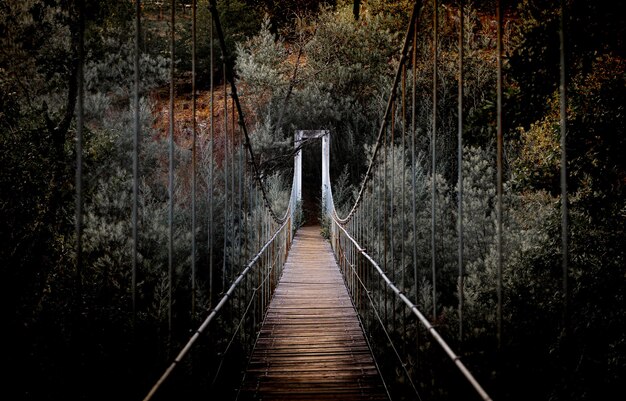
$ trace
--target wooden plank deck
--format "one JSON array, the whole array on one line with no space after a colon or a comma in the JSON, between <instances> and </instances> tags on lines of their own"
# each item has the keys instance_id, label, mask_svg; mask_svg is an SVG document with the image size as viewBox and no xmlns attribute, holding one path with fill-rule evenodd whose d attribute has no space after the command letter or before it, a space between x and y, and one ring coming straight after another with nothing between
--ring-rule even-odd
<instances>
[{"instance_id":1,"label":"wooden plank deck","mask_svg":"<svg viewBox=\"0 0 626 401\"><path fill-rule=\"evenodd\" d=\"M328 242L321 237L319 226L301 227L296 236L285 266L284 272L271 302L256 345L251 358L239 398L243 401L254 400L388 400L387 396L348 293Z\"/></svg>"}]
</instances>

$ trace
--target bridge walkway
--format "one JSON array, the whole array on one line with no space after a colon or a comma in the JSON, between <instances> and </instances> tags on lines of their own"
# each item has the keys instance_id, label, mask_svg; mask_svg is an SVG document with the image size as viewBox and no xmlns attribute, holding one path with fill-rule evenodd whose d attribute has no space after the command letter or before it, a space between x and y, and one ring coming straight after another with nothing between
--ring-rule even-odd
<instances>
[{"instance_id":1,"label":"bridge walkway","mask_svg":"<svg viewBox=\"0 0 626 401\"><path fill-rule=\"evenodd\" d=\"M340 272L329 243L321 236L319 225L300 228L296 235L281 278L268 310L245 376L239 400L388 400L387 395Z\"/></svg>"}]
</instances>

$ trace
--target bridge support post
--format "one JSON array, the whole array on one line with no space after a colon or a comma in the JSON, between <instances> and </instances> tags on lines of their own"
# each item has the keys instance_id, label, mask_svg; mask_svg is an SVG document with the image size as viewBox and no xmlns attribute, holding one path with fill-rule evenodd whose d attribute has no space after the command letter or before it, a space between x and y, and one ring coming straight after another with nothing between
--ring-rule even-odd
<instances>
[{"instance_id":1,"label":"bridge support post","mask_svg":"<svg viewBox=\"0 0 626 401\"><path fill-rule=\"evenodd\" d=\"M300 203L302 199L302 153L301 149L303 138L303 133L306 131L296 131L294 138L294 147L295 151L294 162L294 192L296 199L296 204Z\"/></svg>"},{"instance_id":2,"label":"bridge support post","mask_svg":"<svg viewBox=\"0 0 626 401\"><path fill-rule=\"evenodd\" d=\"M326 132L322 138L322 194L323 210L327 215L332 214L334 205L332 197L332 193L331 189L329 172L330 158L330 136L327 130L322 132Z\"/></svg>"},{"instance_id":3,"label":"bridge support post","mask_svg":"<svg viewBox=\"0 0 626 401\"><path fill-rule=\"evenodd\" d=\"M329 170L330 160L330 132L326 130L296 130L294 137L294 147L295 151L294 162L294 189L297 202L302 202L302 148L306 140L322 138L322 205L323 213L328 214L332 212L331 208L333 208L332 194L330 184Z\"/></svg>"}]
</instances>

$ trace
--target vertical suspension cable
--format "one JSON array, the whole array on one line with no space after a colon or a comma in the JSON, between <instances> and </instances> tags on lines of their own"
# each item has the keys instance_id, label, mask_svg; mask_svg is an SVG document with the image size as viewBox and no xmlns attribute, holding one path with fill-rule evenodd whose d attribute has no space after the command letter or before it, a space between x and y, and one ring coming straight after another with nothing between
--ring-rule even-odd
<instances>
[{"instance_id":1,"label":"vertical suspension cable","mask_svg":"<svg viewBox=\"0 0 626 401\"><path fill-rule=\"evenodd\" d=\"M435 213L436 201L436 142L437 120L437 106L438 100L437 96L438 48L438 0L433 0L433 102L432 121L431 144L431 154L432 158L431 163L431 255L432 277L433 316L433 320L436 320L437 312L436 279L436 244L435 240L436 228L436 217Z\"/></svg>"},{"instance_id":2,"label":"vertical suspension cable","mask_svg":"<svg viewBox=\"0 0 626 401\"><path fill-rule=\"evenodd\" d=\"M559 33L560 49L560 122L561 171L560 173L561 187L561 214L562 258L562 276L563 329L563 335L566 346L569 334L569 302L568 275L569 253L569 215L568 211L567 170L567 101L565 45L565 1L561 0L560 7L561 12ZM567 378L567 363L565 366ZM567 348L564 354L567 355Z\"/></svg>"},{"instance_id":3,"label":"vertical suspension cable","mask_svg":"<svg viewBox=\"0 0 626 401\"><path fill-rule=\"evenodd\" d=\"M132 228L132 260L131 283L131 297L132 311L131 330L133 349L133 370L137 365L137 333L136 329L137 315L137 279L138 245L138 218L139 174L139 158L140 128L139 100L140 66L139 62L140 58L141 20L141 0L135 0L135 27L134 50L134 77L133 100L134 112L133 157L132 161L133 177L132 210L131 222Z\"/></svg>"},{"instance_id":4,"label":"vertical suspension cable","mask_svg":"<svg viewBox=\"0 0 626 401\"><path fill-rule=\"evenodd\" d=\"M401 287L403 292L406 292L405 267L405 224L406 212L405 207L406 193L405 189L406 185L406 87L407 61L406 58L403 62L402 71L402 79L401 83L402 101L402 154L401 162L402 170L401 199L401 272ZM402 334L403 341L406 337L406 308L402 308L403 336Z\"/></svg>"},{"instance_id":5,"label":"vertical suspension cable","mask_svg":"<svg viewBox=\"0 0 626 401\"><path fill-rule=\"evenodd\" d=\"M500 0L497 0L496 5L497 33L497 212L497 277L497 346L499 351L501 349L502 323L502 266L503 262L502 249L502 184L503 178L502 173L502 153L503 139L502 116L502 13Z\"/></svg>"},{"instance_id":6,"label":"vertical suspension cable","mask_svg":"<svg viewBox=\"0 0 626 401\"><path fill-rule=\"evenodd\" d=\"M168 344L171 344L172 320L172 297L173 275L173 227L174 193L174 100L175 88L174 84L175 74L175 0L171 0L171 11L170 50L170 78L169 119L169 177L168 181L169 191L168 233Z\"/></svg>"},{"instance_id":7,"label":"vertical suspension cable","mask_svg":"<svg viewBox=\"0 0 626 401\"><path fill-rule=\"evenodd\" d=\"M390 130L391 168L391 175L390 180L391 182L389 208L390 230L390 259L392 275L395 283L394 248L394 239L393 233L394 229L393 222L394 200L395 198L394 194L395 188L395 133L394 135L395 127L395 117L396 107L395 102L392 105Z\"/></svg>"},{"instance_id":8,"label":"vertical suspension cable","mask_svg":"<svg viewBox=\"0 0 626 401\"><path fill-rule=\"evenodd\" d=\"M256 227L255 238L256 240L255 249L261 249L261 232L262 226L261 215L261 211L257 210L259 202L259 194L258 189L256 186L257 182L255 181L252 186L253 196L254 199L255 217L254 227ZM261 284L261 278L263 266L263 260L262 256L259 260L259 267L257 268L256 281L253 287L259 289L256 293L256 302L255 325L255 331L262 324L261 319L261 301L262 289L260 288Z\"/></svg>"},{"instance_id":9,"label":"vertical suspension cable","mask_svg":"<svg viewBox=\"0 0 626 401\"><path fill-rule=\"evenodd\" d=\"M382 228L381 219L381 208L377 206L376 210L377 218L376 232L377 238L377 256L380 261L381 259L381 232ZM380 206L381 200L381 195L382 191L381 186L382 175L381 170L381 165L379 160L377 167L378 172L377 176L378 180L378 184L376 187L377 191L376 192L377 199L376 204ZM375 293L378 294L378 298L380 305L380 291L378 291L379 287L379 281L375 279L376 287Z\"/></svg>"},{"instance_id":10,"label":"vertical suspension cable","mask_svg":"<svg viewBox=\"0 0 626 401\"><path fill-rule=\"evenodd\" d=\"M232 125L231 132L231 170L230 168L231 176L231 195L230 199L231 221L231 233L230 237L231 259L231 275L236 273L232 270L239 257L235 258L235 251L239 256L239 249L235 249L235 225L236 221L235 217L236 213L235 204L235 152L235 128L235 102L233 101L231 105L231 121Z\"/></svg>"},{"instance_id":11,"label":"vertical suspension cable","mask_svg":"<svg viewBox=\"0 0 626 401\"><path fill-rule=\"evenodd\" d=\"M250 211L248 201L249 199L247 185L246 159L245 150L243 146L243 134L240 128L238 132L239 146L239 199L241 203L238 211L240 220L239 226L240 230L238 240L238 246L240 262L241 265L245 265L248 260L248 241L249 221ZM247 297L248 303L252 298L253 294L248 294ZM248 344L253 345L249 339ZM254 334L251 330L250 337Z\"/></svg>"},{"instance_id":12,"label":"vertical suspension cable","mask_svg":"<svg viewBox=\"0 0 626 401\"><path fill-rule=\"evenodd\" d=\"M370 207L371 202L372 204L372 198L371 187L370 189L369 195L366 191L366 195L368 195L368 202L366 203L365 222L365 245L366 249L370 250L372 249L371 240L371 229L372 217Z\"/></svg>"},{"instance_id":13,"label":"vertical suspension cable","mask_svg":"<svg viewBox=\"0 0 626 401\"><path fill-rule=\"evenodd\" d=\"M224 61L223 66L223 98L224 120L223 130L224 128L223 161L222 165L224 184L224 202L223 211L224 215L223 238L223 249L222 272L222 292L226 291L227 244L228 222L228 118L227 95L226 68ZM222 56L225 60L225 56L223 53Z\"/></svg>"},{"instance_id":14,"label":"vertical suspension cable","mask_svg":"<svg viewBox=\"0 0 626 401\"><path fill-rule=\"evenodd\" d=\"M251 250L258 241L255 241L259 226L257 221L257 215L256 211L257 201L254 184L257 182L251 178L248 181L249 200L250 208L250 232L249 234L250 238L249 242ZM254 309L252 327L255 332L257 329L258 317L258 308L259 302L258 291L253 292L254 300ZM260 269L257 269L257 273L256 278L253 274L252 288L258 288L258 278L260 274ZM256 226L257 230L254 230Z\"/></svg>"},{"instance_id":15,"label":"vertical suspension cable","mask_svg":"<svg viewBox=\"0 0 626 401\"><path fill-rule=\"evenodd\" d=\"M77 99L76 160L76 168L75 185L76 189L75 222L76 244L76 272L78 301L80 302L80 295L82 291L83 271L82 239L83 231L83 214L82 209L83 205L82 192L83 176L82 178L83 152L84 105L84 42L85 20L85 7L84 0L80 0L78 4L79 21L78 44L77 85Z\"/></svg>"},{"instance_id":16,"label":"vertical suspension cable","mask_svg":"<svg viewBox=\"0 0 626 401\"><path fill-rule=\"evenodd\" d=\"M459 68L458 91L458 158L457 162L458 172L458 211L457 215L458 241L458 269L459 273L458 282L458 292L459 302L458 307L459 329L459 343L462 344L463 338L463 321L464 287L464 269L463 254L464 248L463 239L463 83L463 64L463 59L464 55L463 51L464 41L464 0L459 0L459 19L460 23L459 34Z\"/></svg>"},{"instance_id":17,"label":"vertical suspension cable","mask_svg":"<svg viewBox=\"0 0 626 401\"><path fill-rule=\"evenodd\" d=\"M386 274L388 271L388 183L389 179L388 174L387 151L387 134L384 138L383 179L383 251L383 270ZM382 288L384 295L384 321L386 325L388 321L388 313L387 292L386 287L382 286ZM394 107L392 102L391 111L391 115L393 116L393 111Z\"/></svg>"},{"instance_id":18,"label":"vertical suspension cable","mask_svg":"<svg viewBox=\"0 0 626 401\"><path fill-rule=\"evenodd\" d=\"M418 284L417 253L417 239L416 216L416 157L415 153L416 149L416 82L417 76L416 67L417 61L416 52L417 30L418 26L417 21L414 21L415 26L413 31L412 56L412 92L411 129L411 161L412 183L412 206L413 258L413 267L415 291L415 303L419 305Z\"/></svg>"},{"instance_id":19,"label":"vertical suspension cable","mask_svg":"<svg viewBox=\"0 0 626 401\"><path fill-rule=\"evenodd\" d=\"M208 220L209 232L208 238L209 246L209 307L212 306L213 292L213 257L214 259L213 250L214 224L213 220L214 216L213 193L214 195L214 67L213 24L213 15L210 18L209 34L210 52L210 128L209 151L209 185L208 189L209 197L209 216Z\"/></svg>"},{"instance_id":20,"label":"vertical suspension cable","mask_svg":"<svg viewBox=\"0 0 626 401\"><path fill-rule=\"evenodd\" d=\"M268 235L268 214L267 209L263 209L262 225L261 244L266 242ZM269 280L263 280L263 289L262 306L261 310L262 314L261 319L262 319L266 307L267 301L267 297ZM269 260L268 256L269 252L267 249L263 254L263 270L262 278L266 277L268 268Z\"/></svg>"},{"instance_id":21,"label":"vertical suspension cable","mask_svg":"<svg viewBox=\"0 0 626 401\"><path fill-rule=\"evenodd\" d=\"M372 179L372 192L371 213L370 217L372 221L372 225L371 229L372 235L372 248L377 244L377 237L378 231L375 225L379 222L376 219L378 208L375 206L378 205L377 197L376 193L378 188L376 185L376 181ZM371 274L366 274L366 292L371 292L374 287L374 281ZM371 327L373 317L371 313L368 313L367 316L368 320L367 327ZM372 297L371 303L374 307L374 297ZM369 268L366 272L369 273ZM368 305L366 302L366 308Z\"/></svg>"},{"instance_id":22,"label":"vertical suspension cable","mask_svg":"<svg viewBox=\"0 0 626 401\"><path fill-rule=\"evenodd\" d=\"M361 238L364 244L365 242L365 233L366 223L365 217L366 219L367 208L363 207L361 210L360 225ZM358 278L362 277L363 271L364 265L363 267L362 259L359 254L357 254L358 270L357 269L358 274ZM357 284L357 294L358 298L357 305L359 310L361 309L362 295L362 290L361 286ZM367 205L362 205L365 206Z\"/></svg>"},{"instance_id":23,"label":"vertical suspension cable","mask_svg":"<svg viewBox=\"0 0 626 401\"><path fill-rule=\"evenodd\" d=\"M257 270L257 288L259 288L258 295L258 308L257 323L260 329L263 322L263 294L264 286L263 282L264 256L263 254L259 259L259 267ZM258 206L262 204L262 197L257 182L255 186L256 199L255 199L258 210L257 213L257 242L256 249L261 249L263 242L263 225L264 223L263 218L264 211L262 207Z\"/></svg>"},{"instance_id":24,"label":"vertical suspension cable","mask_svg":"<svg viewBox=\"0 0 626 401\"><path fill-rule=\"evenodd\" d=\"M371 181L369 208L368 213L368 228L370 244L369 245L373 251L374 247L375 230L374 223L374 217L375 191L374 193L375 186L373 178ZM364 293L367 294L371 287L370 286L368 271L368 268L364 272ZM365 317L367 327L369 327L370 322L369 317L371 316L367 313L368 311L368 303L364 301L363 307L364 319Z\"/></svg>"},{"instance_id":25,"label":"vertical suspension cable","mask_svg":"<svg viewBox=\"0 0 626 401\"><path fill-rule=\"evenodd\" d=\"M374 240L373 242L374 234L374 221L373 204L375 199L374 196L374 191L373 178L372 176L370 191L369 196L370 200L368 205L367 218L367 234L366 232L367 238L367 249L371 249L372 254L373 253L374 247Z\"/></svg>"},{"instance_id":26,"label":"vertical suspension cable","mask_svg":"<svg viewBox=\"0 0 626 401\"><path fill-rule=\"evenodd\" d=\"M195 316L196 294L196 162L196 112L196 0L192 0L192 87L192 179L191 186L192 208L192 226L191 230L192 238L191 273L192 317Z\"/></svg>"},{"instance_id":27,"label":"vertical suspension cable","mask_svg":"<svg viewBox=\"0 0 626 401\"><path fill-rule=\"evenodd\" d=\"M133 183L132 216L132 262L131 285L132 301L133 325L136 319L136 302L138 247L138 218L139 166L138 162L139 154L140 123L139 108L139 64L140 42L141 18L141 0L135 0L135 20L134 83L134 97L133 101L134 111L133 161Z\"/></svg>"},{"instance_id":28,"label":"vertical suspension cable","mask_svg":"<svg viewBox=\"0 0 626 401\"><path fill-rule=\"evenodd\" d=\"M352 246L352 257L354 269L351 269L351 279L353 292L354 304L356 305L358 301L358 297L357 276L359 273L359 269L360 265L359 260L356 249ZM361 242L362 239L360 235L361 231L362 210L363 209L359 208L359 212L356 216L355 226L356 234Z\"/></svg>"},{"instance_id":29,"label":"vertical suspension cable","mask_svg":"<svg viewBox=\"0 0 626 401\"><path fill-rule=\"evenodd\" d=\"M251 192L249 182L248 184L249 178L247 173L247 155L243 148L243 136L240 130L240 138L241 142L240 149L242 156L242 182L244 190L242 194L244 206L243 211L244 220L243 231L244 238L243 242L244 262L249 261L249 254L250 234L251 230L250 225L250 219L252 212Z\"/></svg>"},{"instance_id":30,"label":"vertical suspension cable","mask_svg":"<svg viewBox=\"0 0 626 401\"><path fill-rule=\"evenodd\" d=\"M242 249L243 241L243 237L245 230L245 215L246 211L244 193L243 195L244 165L244 160L243 137L241 130L239 130L239 158L239 162L238 193L238 197L240 204L240 233L238 237L239 261L239 265L245 264L245 253L244 255L245 248Z\"/></svg>"},{"instance_id":31,"label":"vertical suspension cable","mask_svg":"<svg viewBox=\"0 0 626 401\"><path fill-rule=\"evenodd\" d=\"M412 50L412 95L411 104L412 108L411 125L411 160L412 182L412 207L413 257L413 266L415 293L415 304L419 306L419 290L417 260L417 239L416 216L416 158L415 154L416 148L416 105L417 55L416 57L417 48L416 44L417 38L418 22L416 17L414 22ZM419 330L416 330L416 368L419 367Z\"/></svg>"},{"instance_id":32,"label":"vertical suspension cable","mask_svg":"<svg viewBox=\"0 0 626 401\"><path fill-rule=\"evenodd\" d=\"M138 240L137 221L139 210L139 137L141 134L141 130L139 118L139 59L141 32L141 0L135 0L135 44L134 67L135 76L133 105L134 105L134 123L133 148L133 210L132 214L133 236L133 263L131 280L132 294L133 318L133 323L137 317L137 245Z\"/></svg>"},{"instance_id":33,"label":"vertical suspension cable","mask_svg":"<svg viewBox=\"0 0 626 401\"><path fill-rule=\"evenodd\" d=\"M392 275L394 283L396 282L395 259L395 254L394 250L395 246L394 235L394 217L395 184L395 137L394 133L395 129L395 116L396 106L395 108L395 101L392 106L391 123L390 127L391 133L391 138L390 142L391 148L391 184L389 213L390 219L390 259ZM392 318L393 330L395 333L396 325L396 298L393 296L392 307Z\"/></svg>"},{"instance_id":34,"label":"vertical suspension cable","mask_svg":"<svg viewBox=\"0 0 626 401\"><path fill-rule=\"evenodd\" d=\"M380 244L381 238L380 232L382 227L381 226L381 212L379 206L376 210L377 217L376 228L376 234L377 238L376 241L377 253L377 257L380 261L381 255L381 248ZM378 163L377 168L378 172L377 177L378 185L376 185L376 200L377 198L376 204L380 204L381 198L381 190L380 163Z\"/></svg>"},{"instance_id":35,"label":"vertical suspension cable","mask_svg":"<svg viewBox=\"0 0 626 401\"><path fill-rule=\"evenodd\" d=\"M240 237L242 221L240 217L242 213L241 191L240 193L239 188L240 181L237 185L237 191L235 188L235 177L239 180L240 174L239 156L235 161L235 157L238 153L235 138L236 140L235 109L235 103L233 100L232 105L232 140L233 154L232 161L233 167L232 172L233 176L232 185L232 203L233 217L231 247L233 254L236 252L236 258L233 259L233 263L236 268L233 274L237 274L238 269L242 266L241 261L241 256L242 252L241 247L241 241ZM244 297L239 297L239 311L245 310L245 302ZM237 220L238 229L238 233L235 232L235 224ZM235 164L237 164L237 175L235 175ZM234 218L236 214L237 219Z\"/></svg>"}]
</instances>

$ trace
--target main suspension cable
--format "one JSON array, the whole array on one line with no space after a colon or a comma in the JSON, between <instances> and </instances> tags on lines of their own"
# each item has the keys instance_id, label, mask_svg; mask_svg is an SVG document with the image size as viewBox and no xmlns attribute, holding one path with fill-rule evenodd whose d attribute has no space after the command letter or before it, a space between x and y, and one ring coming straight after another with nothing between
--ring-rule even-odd
<instances>
[{"instance_id":1,"label":"main suspension cable","mask_svg":"<svg viewBox=\"0 0 626 401\"><path fill-rule=\"evenodd\" d=\"M257 163L250 139L238 94L234 76L232 61L229 59L223 31L217 9L216 0L210 0L209 7L215 26L215 28L224 58L226 81L230 82L231 90L231 96L237 109L239 125L244 135L251 163L254 171L254 175L259 184L264 202L274 221L280 224L287 220L290 211L288 207L283 217L279 217L274 210L267 194L263 180L261 176L259 167Z\"/></svg>"},{"instance_id":2,"label":"main suspension cable","mask_svg":"<svg viewBox=\"0 0 626 401\"><path fill-rule=\"evenodd\" d=\"M359 205L362 200L367 183L372 177L377 157L381 147L386 130L392 107L396 97L397 88L401 77L402 65L407 59L407 54L413 33L417 26L414 22L418 20L421 10L421 1L416 1L413 6L410 20L404 40L400 60L394 79L383 118L381 124L375 146L366 172L356 199L352 207L346 216L342 218L335 213L335 216L341 224L346 224L351 218L357 210ZM213 2L216 0L210 0Z\"/></svg>"}]
</instances>

